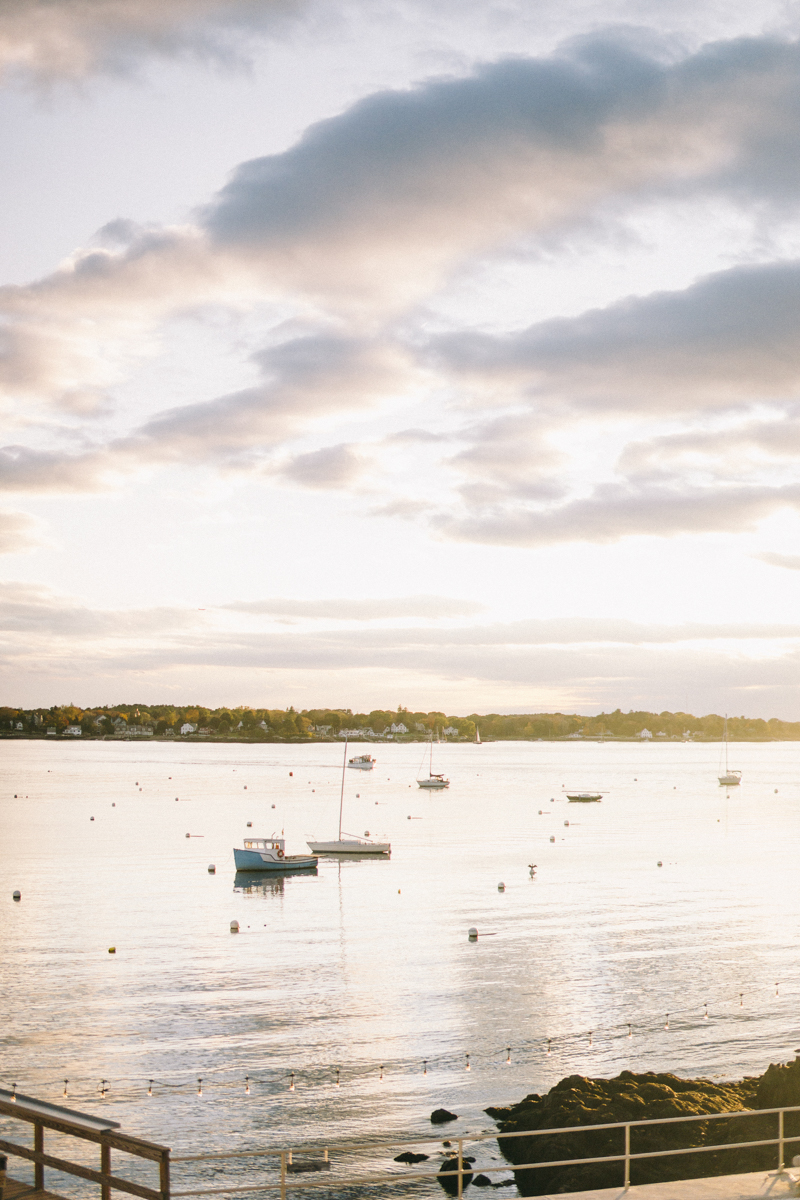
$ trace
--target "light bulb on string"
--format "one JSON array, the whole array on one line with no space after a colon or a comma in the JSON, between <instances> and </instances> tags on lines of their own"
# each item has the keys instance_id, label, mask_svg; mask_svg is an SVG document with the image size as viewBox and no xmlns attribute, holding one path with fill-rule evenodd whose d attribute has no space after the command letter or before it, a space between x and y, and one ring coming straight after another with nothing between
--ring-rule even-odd
<instances>
[{"instance_id":1,"label":"light bulb on string","mask_svg":"<svg viewBox=\"0 0 800 1200\"><path fill-rule=\"evenodd\" d=\"M63 1097L67 1099L68 1093L68 1079L64 1079L64 1084Z\"/></svg>"},{"instance_id":2,"label":"light bulb on string","mask_svg":"<svg viewBox=\"0 0 800 1200\"><path fill-rule=\"evenodd\" d=\"M627 1035L629 1039L632 1038L632 1027L631 1023L628 1023L628 1035Z\"/></svg>"},{"instance_id":3,"label":"light bulb on string","mask_svg":"<svg viewBox=\"0 0 800 1200\"><path fill-rule=\"evenodd\" d=\"M423 1060L423 1075L427 1076L427 1060Z\"/></svg>"},{"instance_id":4,"label":"light bulb on string","mask_svg":"<svg viewBox=\"0 0 800 1200\"><path fill-rule=\"evenodd\" d=\"M511 1063L511 1048L507 1046L507 1053L505 1061L507 1065Z\"/></svg>"},{"instance_id":5,"label":"light bulb on string","mask_svg":"<svg viewBox=\"0 0 800 1200\"><path fill-rule=\"evenodd\" d=\"M147 1093L148 1097L152 1097L153 1094L152 1089L153 1080L151 1079L150 1078Z\"/></svg>"},{"instance_id":6,"label":"light bulb on string","mask_svg":"<svg viewBox=\"0 0 800 1200\"><path fill-rule=\"evenodd\" d=\"M16 1086L17 1088L16 1082L12 1083L12 1087L11 1102L16 1102Z\"/></svg>"},{"instance_id":7,"label":"light bulb on string","mask_svg":"<svg viewBox=\"0 0 800 1200\"><path fill-rule=\"evenodd\" d=\"M708 1020L708 1005L706 1002L704 1005L704 1019Z\"/></svg>"},{"instance_id":8,"label":"light bulb on string","mask_svg":"<svg viewBox=\"0 0 800 1200\"><path fill-rule=\"evenodd\" d=\"M590 1049L593 1045L593 1035L591 1031L590 1030L588 1037L588 1043Z\"/></svg>"},{"instance_id":9,"label":"light bulb on string","mask_svg":"<svg viewBox=\"0 0 800 1200\"><path fill-rule=\"evenodd\" d=\"M336 1078L335 1085L336 1087L340 1087L340 1070L337 1066L336 1073Z\"/></svg>"},{"instance_id":10,"label":"light bulb on string","mask_svg":"<svg viewBox=\"0 0 800 1200\"><path fill-rule=\"evenodd\" d=\"M743 997L744 993L739 993L740 999L740 1008L744 1007L743 1006Z\"/></svg>"},{"instance_id":11,"label":"light bulb on string","mask_svg":"<svg viewBox=\"0 0 800 1200\"><path fill-rule=\"evenodd\" d=\"M669 1018L670 1014L668 1012L665 1016L665 1019L664 1030L669 1031L670 1026L669 1022Z\"/></svg>"},{"instance_id":12,"label":"light bulb on string","mask_svg":"<svg viewBox=\"0 0 800 1200\"><path fill-rule=\"evenodd\" d=\"M245 1094L249 1095L250 1093L250 1087L249 1076L246 1076L245 1079L246 1086L245 1089Z\"/></svg>"},{"instance_id":13,"label":"light bulb on string","mask_svg":"<svg viewBox=\"0 0 800 1200\"><path fill-rule=\"evenodd\" d=\"M198 1087L197 1096L203 1096L202 1083L202 1078L198 1077Z\"/></svg>"},{"instance_id":14,"label":"light bulb on string","mask_svg":"<svg viewBox=\"0 0 800 1200\"><path fill-rule=\"evenodd\" d=\"M384 1075L384 1069L383 1064L381 1064L380 1069L380 1081L383 1081Z\"/></svg>"},{"instance_id":15,"label":"light bulb on string","mask_svg":"<svg viewBox=\"0 0 800 1200\"><path fill-rule=\"evenodd\" d=\"M551 1040L549 1037L547 1040L547 1050L546 1052L548 1056L551 1054Z\"/></svg>"},{"instance_id":16,"label":"light bulb on string","mask_svg":"<svg viewBox=\"0 0 800 1200\"><path fill-rule=\"evenodd\" d=\"M295 1088L295 1076L294 1072L290 1072L290 1079L289 1090L294 1092Z\"/></svg>"},{"instance_id":17,"label":"light bulb on string","mask_svg":"<svg viewBox=\"0 0 800 1200\"><path fill-rule=\"evenodd\" d=\"M466 1053L465 1057L466 1061L465 1062L465 1071L471 1071L470 1059L470 1055Z\"/></svg>"},{"instance_id":18,"label":"light bulb on string","mask_svg":"<svg viewBox=\"0 0 800 1200\"><path fill-rule=\"evenodd\" d=\"M100 1086L100 1095L104 1098L107 1090L106 1085L108 1080L102 1079Z\"/></svg>"},{"instance_id":19,"label":"light bulb on string","mask_svg":"<svg viewBox=\"0 0 800 1200\"><path fill-rule=\"evenodd\" d=\"M775 984L775 995L778 996L779 994L779 984L777 981Z\"/></svg>"}]
</instances>

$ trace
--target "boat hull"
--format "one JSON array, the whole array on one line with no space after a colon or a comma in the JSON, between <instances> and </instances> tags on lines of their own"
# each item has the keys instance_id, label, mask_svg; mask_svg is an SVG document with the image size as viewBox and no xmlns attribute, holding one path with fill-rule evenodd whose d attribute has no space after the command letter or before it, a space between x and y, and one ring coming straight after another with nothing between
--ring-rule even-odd
<instances>
[{"instance_id":1,"label":"boat hull","mask_svg":"<svg viewBox=\"0 0 800 1200\"><path fill-rule=\"evenodd\" d=\"M575 793L571 794L567 793L567 798L570 803L587 803L600 802L602 798L602 794L586 793Z\"/></svg>"},{"instance_id":2,"label":"boat hull","mask_svg":"<svg viewBox=\"0 0 800 1200\"><path fill-rule=\"evenodd\" d=\"M440 790L449 788L449 781L437 780L418 780L418 787L429 790Z\"/></svg>"},{"instance_id":3,"label":"boat hull","mask_svg":"<svg viewBox=\"0 0 800 1200\"><path fill-rule=\"evenodd\" d=\"M308 842L309 849L315 854L355 857L390 857L391 843L364 842L358 841L335 840L326 842Z\"/></svg>"},{"instance_id":4,"label":"boat hull","mask_svg":"<svg viewBox=\"0 0 800 1200\"><path fill-rule=\"evenodd\" d=\"M234 848L234 863L237 871L270 871L274 872L313 869L317 867L317 858L311 855L288 855L281 858L276 858L268 852L263 852L256 850Z\"/></svg>"},{"instance_id":5,"label":"boat hull","mask_svg":"<svg viewBox=\"0 0 800 1200\"><path fill-rule=\"evenodd\" d=\"M351 769L366 770L372 770L374 766L374 762L364 763L366 762L348 762L347 766Z\"/></svg>"},{"instance_id":6,"label":"boat hull","mask_svg":"<svg viewBox=\"0 0 800 1200\"><path fill-rule=\"evenodd\" d=\"M719 776L719 784L723 786L735 786L740 784L741 780L741 774L737 772L729 772L729 773Z\"/></svg>"}]
</instances>

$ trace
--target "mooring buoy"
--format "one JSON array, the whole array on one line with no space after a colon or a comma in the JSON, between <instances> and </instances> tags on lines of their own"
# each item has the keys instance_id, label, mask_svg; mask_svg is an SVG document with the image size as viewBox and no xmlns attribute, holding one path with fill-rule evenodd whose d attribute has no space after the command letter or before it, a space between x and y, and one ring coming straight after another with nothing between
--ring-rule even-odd
<instances>
[{"instance_id":1,"label":"mooring buoy","mask_svg":"<svg viewBox=\"0 0 800 1200\"><path fill-rule=\"evenodd\" d=\"M230 923L230 933L239 933L239 924L237 920L232 920Z\"/></svg>"}]
</instances>

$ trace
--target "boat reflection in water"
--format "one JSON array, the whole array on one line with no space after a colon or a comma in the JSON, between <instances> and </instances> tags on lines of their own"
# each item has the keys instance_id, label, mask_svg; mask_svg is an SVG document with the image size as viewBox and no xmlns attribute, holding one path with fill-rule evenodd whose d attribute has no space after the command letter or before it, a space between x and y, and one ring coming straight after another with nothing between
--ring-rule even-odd
<instances>
[{"instance_id":1,"label":"boat reflection in water","mask_svg":"<svg viewBox=\"0 0 800 1200\"><path fill-rule=\"evenodd\" d=\"M280 872L246 871L236 871L234 881L234 891L241 891L247 894L260 893L264 895L275 895L284 893L284 885L286 877L294 875L317 876L318 872L316 866L308 868L297 868L287 867Z\"/></svg>"}]
</instances>

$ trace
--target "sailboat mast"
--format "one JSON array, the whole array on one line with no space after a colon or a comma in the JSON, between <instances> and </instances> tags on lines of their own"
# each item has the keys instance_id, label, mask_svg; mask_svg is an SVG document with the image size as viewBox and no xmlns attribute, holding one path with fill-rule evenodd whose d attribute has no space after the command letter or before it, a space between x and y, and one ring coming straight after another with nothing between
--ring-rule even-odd
<instances>
[{"instance_id":1,"label":"sailboat mast","mask_svg":"<svg viewBox=\"0 0 800 1200\"><path fill-rule=\"evenodd\" d=\"M342 827L343 805L343 799L347 759L347 752L348 740L346 737L344 748L343 768L340 801L339 829L338 836L339 843L342 839Z\"/></svg>"}]
</instances>

